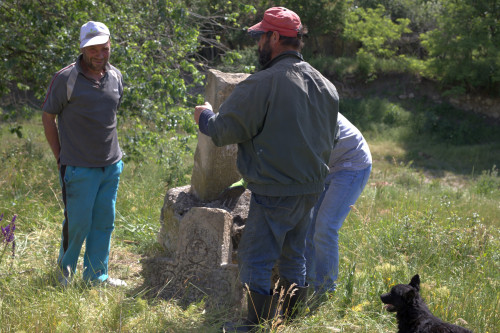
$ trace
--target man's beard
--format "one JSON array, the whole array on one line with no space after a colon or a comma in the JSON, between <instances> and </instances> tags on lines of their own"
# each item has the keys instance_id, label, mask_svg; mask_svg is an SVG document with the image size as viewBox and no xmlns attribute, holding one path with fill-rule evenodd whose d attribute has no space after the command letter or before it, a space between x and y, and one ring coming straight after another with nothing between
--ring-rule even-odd
<instances>
[{"instance_id":1,"label":"man's beard","mask_svg":"<svg viewBox=\"0 0 500 333\"><path fill-rule=\"evenodd\" d=\"M83 60L86 66L90 69L94 71L100 71L104 70L108 61L107 59L104 59L102 65L95 65L92 63L92 59L84 54L83 55Z\"/></svg>"},{"instance_id":2,"label":"man's beard","mask_svg":"<svg viewBox=\"0 0 500 333\"><path fill-rule=\"evenodd\" d=\"M271 40L267 39L262 49L260 48L258 49L259 57L259 63L262 67L266 65L271 59L272 51L270 45L270 41Z\"/></svg>"}]
</instances>

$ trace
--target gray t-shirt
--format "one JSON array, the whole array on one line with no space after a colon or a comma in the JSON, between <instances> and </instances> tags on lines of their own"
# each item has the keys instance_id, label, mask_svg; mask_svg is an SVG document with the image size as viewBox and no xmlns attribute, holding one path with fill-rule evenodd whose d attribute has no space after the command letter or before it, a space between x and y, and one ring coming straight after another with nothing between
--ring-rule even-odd
<instances>
[{"instance_id":1,"label":"gray t-shirt","mask_svg":"<svg viewBox=\"0 0 500 333\"><path fill-rule=\"evenodd\" d=\"M117 131L117 110L120 104L123 93L122 75L118 69L108 63L104 77L99 82L84 75L80 66L81 54L74 63L62 69L54 75L48 90L42 109L45 113L58 114L57 121L61 146L60 161L62 165L67 165L85 167L101 167L110 165L119 161L123 156L118 142ZM67 93L67 81L74 66L78 73L71 97L68 102Z\"/></svg>"},{"instance_id":2,"label":"gray t-shirt","mask_svg":"<svg viewBox=\"0 0 500 333\"><path fill-rule=\"evenodd\" d=\"M372 157L367 143L359 130L347 119L339 112L338 117L339 130L340 132L339 140L332 151L329 162L330 172L331 173L341 170L361 170L366 168L372 164Z\"/></svg>"}]
</instances>

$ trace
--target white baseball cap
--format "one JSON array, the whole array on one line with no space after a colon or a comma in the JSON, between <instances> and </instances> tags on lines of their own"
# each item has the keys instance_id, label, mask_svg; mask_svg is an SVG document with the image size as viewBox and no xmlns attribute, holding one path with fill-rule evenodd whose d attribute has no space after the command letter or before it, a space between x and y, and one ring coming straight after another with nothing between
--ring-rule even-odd
<instances>
[{"instance_id":1,"label":"white baseball cap","mask_svg":"<svg viewBox=\"0 0 500 333\"><path fill-rule=\"evenodd\" d=\"M99 22L90 21L82 25L80 33L80 48L81 48L93 45L103 44L109 41L110 36L110 32L108 28L103 23Z\"/></svg>"}]
</instances>

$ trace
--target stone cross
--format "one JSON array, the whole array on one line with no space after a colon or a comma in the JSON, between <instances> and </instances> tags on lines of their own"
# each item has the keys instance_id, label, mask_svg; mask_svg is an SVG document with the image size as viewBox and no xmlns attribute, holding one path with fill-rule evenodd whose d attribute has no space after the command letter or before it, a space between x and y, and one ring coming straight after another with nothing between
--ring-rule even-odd
<instances>
[{"instance_id":1,"label":"stone cross","mask_svg":"<svg viewBox=\"0 0 500 333\"><path fill-rule=\"evenodd\" d=\"M199 132L198 139L198 144L195 152L193 170L191 180L191 190L201 201L211 201L216 199L224 189L241 178L236 166L237 145L235 144L220 147L216 147L212 142L211 138ZM207 83L206 87L205 98L212 106L215 113L217 113L220 106L225 99L230 95L236 84L248 77L248 74L236 73L225 73L215 70L210 70L207 77Z\"/></svg>"},{"instance_id":2,"label":"stone cross","mask_svg":"<svg viewBox=\"0 0 500 333\"><path fill-rule=\"evenodd\" d=\"M155 257L142 260L145 285L158 296L169 298L174 297L187 302L198 301L205 297L208 305L224 305L239 309L244 302L244 293L238 277L238 268L236 260L236 250L248 213L250 198L250 190L243 193L234 207L229 208L217 199L220 193L227 187L241 178L236 166L237 145L222 147L216 147L208 137L199 132L199 140L195 155L191 185L169 189L166 194L160 218L161 226L157 239L165 251ZM211 102L215 113L224 100L229 96L235 85L246 78L248 74L230 74L212 70L208 74L206 89L206 100Z\"/></svg>"}]
</instances>

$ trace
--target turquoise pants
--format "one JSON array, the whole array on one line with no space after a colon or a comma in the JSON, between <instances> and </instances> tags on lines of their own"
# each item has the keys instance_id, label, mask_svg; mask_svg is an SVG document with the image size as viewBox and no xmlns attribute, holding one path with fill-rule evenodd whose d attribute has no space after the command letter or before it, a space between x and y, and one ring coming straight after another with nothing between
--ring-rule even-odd
<instances>
[{"instance_id":1,"label":"turquoise pants","mask_svg":"<svg viewBox=\"0 0 500 333\"><path fill-rule=\"evenodd\" d=\"M60 178L62 189L63 200L65 205L61 244L58 262L61 269L69 271L73 274L76 270L78 260L84 241L86 241L83 266L83 279L87 281L105 281L108 277L108 264L111 235L114 229L115 211L115 206L120 176L123 168L123 161L108 166L94 168L67 166L61 166Z\"/></svg>"}]
</instances>

